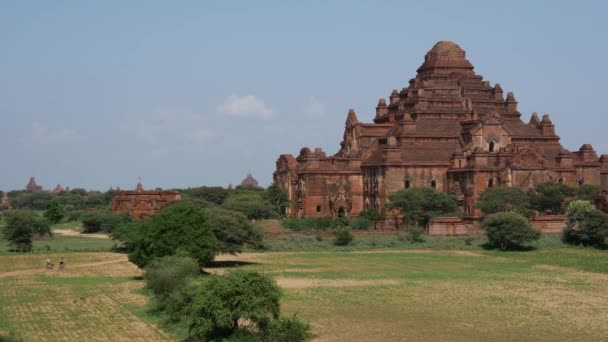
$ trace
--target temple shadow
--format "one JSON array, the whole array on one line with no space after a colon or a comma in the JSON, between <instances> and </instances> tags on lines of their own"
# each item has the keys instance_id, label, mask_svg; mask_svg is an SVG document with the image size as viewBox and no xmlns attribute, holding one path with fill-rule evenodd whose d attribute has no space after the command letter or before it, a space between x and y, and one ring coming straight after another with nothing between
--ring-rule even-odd
<instances>
[{"instance_id":1,"label":"temple shadow","mask_svg":"<svg viewBox=\"0 0 608 342\"><path fill-rule=\"evenodd\" d=\"M232 260L228 260L226 261L212 261L205 265L205 268L231 268L244 266L249 265L256 265L260 263L244 261Z\"/></svg>"},{"instance_id":2,"label":"temple shadow","mask_svg":"<svg viewBox=\"0 0 608 342\"><path fill-rule=\"evenodd\" d=\"M485 250L507 251L513 251L522 252L535 251L539 248L532 246L512 246L507 249L503 250L493 245L488 242L485 242L485 243L478 245Z\"/></svg>"}]
</instances>

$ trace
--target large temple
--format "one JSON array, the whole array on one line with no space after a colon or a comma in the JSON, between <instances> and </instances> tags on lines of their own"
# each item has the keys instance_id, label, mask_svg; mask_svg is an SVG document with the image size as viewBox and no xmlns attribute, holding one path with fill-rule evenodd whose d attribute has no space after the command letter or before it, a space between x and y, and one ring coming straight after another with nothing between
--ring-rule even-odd
<instances>
[{"instance_id":1,"label":"large temple","mask_svg":"<svg viewBox=\"0 0 608 342\"><path fill-rule=\"evenodd\" d=\"M608 154L598 157L591 145L585 144L577 151L568 151L560 143L549 115L539 116L534 112L526 124L523 120L513 93L505 94L499 84L492 85L477 74L461 48L453 42L439 41L426 55L414 78L401 91L393 90L388 101L380 99L377 105L373 123L360 122L354 110L349 110L340 151L330 156L317 147L313 150L304 147L296 158L289 154L282 154L277 161L273 181L287 193L291 203L288 215L298 217L323 216L357 216L361 211L373 208L384 212L390 194L411 187L429 187L457 196L465 219L477 219L481 213L474 206L480 194L489 188L498 186L517 187L527 190L542 182L559 182L575 187L585 184L608 186Z\"/></svg>"}]
</instances>

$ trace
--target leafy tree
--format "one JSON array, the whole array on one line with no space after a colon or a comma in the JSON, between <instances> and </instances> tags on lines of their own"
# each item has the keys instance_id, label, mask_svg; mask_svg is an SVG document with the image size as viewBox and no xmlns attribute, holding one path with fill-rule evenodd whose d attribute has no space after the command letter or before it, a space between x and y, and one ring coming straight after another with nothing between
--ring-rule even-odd
<instances>
[{"instance_id":1,"label":"leafy tree","mask_svg":"<svg viewBox=\"0 0 608 342\"><path fill-rule=\"evenodd\" d=\"M280 317L270 322L268 328L264 329L264 333L265 341L280 342L292 342L296 341L301 342L306 342L311 341L314 337L314 335L310 333L310 325L299 321L295 316L292 318L286 318Z\"/></svg>"},{"instance_id":2,"label":"leafy tree","mask_svg":"<svg viewBox=\"0 0 608 342\"><path fill-rule=\"evenodd\" d=\"M183 190L182 191L188 198L193 199L200 199L216 205L222 205L225 200L228 196L229 192L228 190L221 187L211 187L203 186L201 187L191 188Z\"/></svg>"},{"instance_id":3,"label":"leafy tree","mask_svg":"<svg viewBox=\"0 0 608 342\"><path fill-rule=\"evenodd\" d=\"M273 205L275 210L280 216L284 216L286 208L289 206L289 200L287 194L283 191L275 184L270 185L264 192L263 196L265 200Z\"/></svg>"},{"instance_id":4,"label":"leafy tree","mask_svg":"<svg viewBox=\"0 0 608 342\"><path fill-rule=\"evenodd\" d=\"M370 228L375 222L374 222L369 219L365 217L360 216L350 222L350 227L354 230L366 230Z\"/></svg>"},{"instance_id":5,"label":"leafy tree","mask_svg":"<svg viewBox=\"0 0 608 342\"><path fill-rule=\"evenodd\" d=\"M576 194L576 190L562 183L556 183L548 182L540 184L533 190L529 192L530 200L533 208L538 211L543 213L558 214L562 214L564 203L567 197L574 197Z\"/></svg>"},{"instance_id":6,"label":"leafy tree","mask_svg":"<svg viewBox=\"0 0 608 342\"><path fill-rule=\"evenodd\" d=\"M378 210L373 208L367 210L360 213L359 217L365 218L372 222L373 222L374 230L376 227L376 223L381 220L382 220L386 217Z\"/></svg>"},{"instance_id":7,"label":"leafy tree","mask_svg":"<svg viewBox=\"0 0 608 342\"><path fill-rule=\"evenodd\" d=\"M185 310L192 302L196 289L194 280L200 276L201 272L197 261L189 257L169 256L155 259L145 268L144 278L146 289L152 293L155 299L155 305L158 310L165 311L169 316L172 321L179 321L183 316Z\"/></svg>"},{"instance_id":8,"label":"leafy tree","mask_svg":"<svg viewBox=\"0 0 608 342\"><path fill-rule=\"evenodd\" d=\"M3 233L5 239L9 241L14 250L22 252L28 252L32 250L33 243L32 238L34 233L35 219L35 214L28 210L16 210L12 211L4 212L5 227Z\"/></svg>"},{"instance_id":9,"label":"leafy tree","mask_svg":"<svg viewBox=\"0 0 608 342\"><path fill-rule=\"evenodd\" d=\"M127 222L131 222L131 216L127 213L123 213L115 214L108 212L90 212L84 214L82 218L83 230L84 233L93 233L97 232L102 231L110 233L120 225Z\"/></svg>"},{"instance_id":10,"label":"leafy tree","mask_svg":"<svg viewBox=\"0 0 608 342\"><path fill-rule=\"evenodd\" d=\"M568 207L570 214L568 218L568 226L563 230L562 239L565 243L598 247L602 248L606 247L606 238L608 238L608 215L592 207L587 206L585 202L590 203L586 201L572 201L572 207ZM573 203L575 202L584 202L582 203Z\"/></svg>"},{"instance_id":11,"label":"leafy tree","mask_svg":"<svg viewBox=\"0 0 608 342\"><path fill-rule=\"evenodd\" d=\"M334 235L335 233L334 244L337 246L346 246L350 244L354 238L349 228L343 227L344 228L339 228L335 230Z\"/></svg>"},{"instance_id":12,"label":"leafy tree","mask_svg":"<svg viewBox=\"0 0 608 342\"><path fill-rule=\"evenodd\" d=\"M56 224L60 222L63 218L65 216L65 212L57 200L53 200L49 202L47 206L47 210L45 211L44 216L45 217L49 220L51 224Z\"/></svg>"},{"instance_id":13,"label":"leafy tree","mask_svg":"<svg viewBox=\"0 0 608 342\"><path fill-rule=\"evenodd\" d=\"M524 191L519 188L511 187L498 187L496 188L490 188L481 194L476 206L484 212L484 214L491 214L501 212L507 212L514 211L526 217L530 218L533 214L529 197Z\"/></svg>"},{"instance_id":14,"label":"leafy tree","mask_svg":"<svg viewBox=\"0 0 608 342\"><path fill-rule=\"evenodd\" d=\"M218 241L218 245L220 253L226 253L233 254L240 253L245 244L258 245L262 242L262 236L249 222L246 216L240 212L218 208L208 208L206 211L208 218L208 224L212 231Z\"/></svg>"},{"instance_id":15,"label":"leafy tree","mask_svg":"<svg viewBox=\"0 0 608 342\"><path fill-rule=\"evenodd\" d=\"M488 215L482 220L481 224L482 228L486 231L489 242L492 246L497 247L504 250L521 248L523 243L540 239L540 232L532 228L527 219L521 215L515 212L511 212L503 213L501 212Z\"/></svg>"},{"instance_id":16,"label":"leafy tree","mask_svg":"<svg viewBox=\"0 0 608 342\"><path fill-rule=\"evenodd\" d=\"M452 213L456 214L458 210L458 204L456 198L430 188L410 188L395 193L389 196L389 208L398 208L404 216L405 221L407 226L413 223L423 226L427 225L431 218Z\"/></svg>"},{"instance_id":17,"label":"leafy tree","mask_svg":"<svg viewBox=\"0 0 608 342\"><path fill-rule=\"evenodd\" d=\"M194 340L218 340L229 337L240 329L246 330L250 327L241 327L238 322L248 321L255 329L259 330L268 325L270 318L278 318L280 313L279 301L281 292L275 281L269 276L254 272L238 270L223 276L213 275L203 278L188 314L189 337Z\"/></svg>"},{"instance_id":18,"label":"leafy tree","mask_svg":"<svg viewBox=\"0 0 608 342\"><path fill-rule=\"evenodd\" d=\"M222 207L226 209L240 212L246 215L249 220L256 220L272 218L277 218L278 214L274 210L273 206L269 202L265 201L262 195L262 192L241 192L239 193L231 194L225 201Z\"/></svg>"},{"instance_id":19,"label":"leafy tree","mask_svg":"<svg viewBox=\"0 0 608 342\"><path fill-rule=\"evenodd\" d=\"M586 184L583 184L578 188L576 196L577 196L577 199L582 200L593 201L594 197L600 192L602 191L602 188L598 186Z\"/></svg>"},{"instance_id":20,"label":"leafy tree","mask_svg":"<svg viewBox=\"0 0 608 342\"><path fill-rule=\"evenodd\" d=\"M52 236L51 225L50 221L43 217L34 214L33 217L33 224L32 228L35 235L36 234L40 237L48 236Z\"/></svg>"},{"instance_id":21,"label":"leafy tree","mask_svg":"<svg viewBox=\"0 0 608 342\"><path fill-rule=\"evenodd\" d=\"M165 208L151 218L139 221L131 225L121 225L118 232L112 236L125 242L131 251L128 259L142 269L155 258L172 255L187 256L194 258L201 266L211 261L219 251L217 240L213 234L204 210L196 207L189 203L182 203Z\"/></svg>"}]
</instances>

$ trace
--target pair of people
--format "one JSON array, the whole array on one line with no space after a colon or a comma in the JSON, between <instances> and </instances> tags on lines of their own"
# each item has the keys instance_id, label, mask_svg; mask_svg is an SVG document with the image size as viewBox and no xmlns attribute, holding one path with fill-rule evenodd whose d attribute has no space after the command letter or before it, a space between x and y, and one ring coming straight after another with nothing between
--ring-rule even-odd
<instances>
[{"instance_id":1,"label":"pair of people","mask_svg":"<svg viewBox=\"0 0 608 342\"><path fill-rule=\"evenodd\" d=\"M51 259L47 257L46 261L46 265L47 269L53 269L54 265L51 261ZM61 257L59 261L59 268L62 269L63 269L65 265L64 258L65 257Z\"/></svg>"}]
</instances>

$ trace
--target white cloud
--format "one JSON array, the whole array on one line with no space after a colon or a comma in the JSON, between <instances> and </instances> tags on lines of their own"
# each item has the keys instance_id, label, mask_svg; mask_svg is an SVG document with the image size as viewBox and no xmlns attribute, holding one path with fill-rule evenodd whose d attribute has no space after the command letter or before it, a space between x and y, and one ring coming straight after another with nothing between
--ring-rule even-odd
<instances>
[{"instance_id":1,"label":"white cloud","mask_svg":"<svg viewBox=\"0 0 608 342\"><path fill-rule=\"evenodd\" d=\"M326 114L327 110L327 109L324 103L323 103L315 97L311 96L309 100L304 109L304 113L309 116L314 117L320 117Z\"/></svg>"},{"instance_id":2,"label":"white cloud","mask_svg":"<svg viewBox=\"0 0 608 342\"><path fill-rule=\"evenodd\" d=\"M217 111L223 115L235 117L245 117L266 120L274 119L278 114L276 111L266 106L265 102L253 95L241 96L234 94L227 97L224 102L217 106Z\"/></svg>"},{"instance_id":3,"label":"white cloud","mask_svg":"<svg viewBox=\"0 0 608 342\"><path fill-rule=\"evenodd\" d=\"M39 122L33 122L31 126L31 142L36 145L45 145L65 142L73 140L77 137L76 131L66 128L51 128Z\"/></svg>"}]
</instances>

